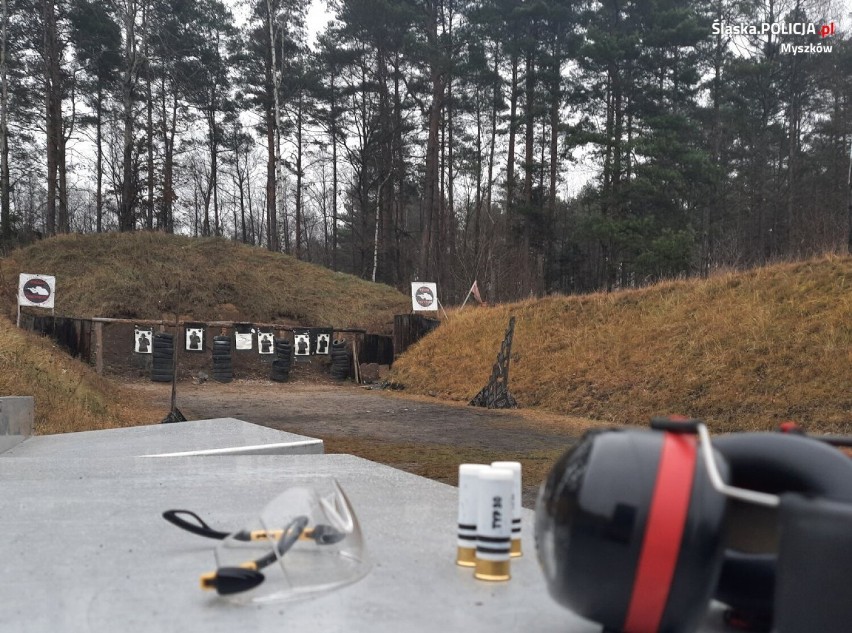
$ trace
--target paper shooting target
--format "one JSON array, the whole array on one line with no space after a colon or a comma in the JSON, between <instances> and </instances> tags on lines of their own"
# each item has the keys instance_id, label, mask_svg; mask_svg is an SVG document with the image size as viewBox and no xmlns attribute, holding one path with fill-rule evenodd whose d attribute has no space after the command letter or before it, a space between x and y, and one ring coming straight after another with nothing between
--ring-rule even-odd
<instances>
[{"instance_id":1,"label":"paper shooting target","mask_svg":"<svg viewBox=\"0 0 852 633\"><path fill-rule=\"evenodd\" d=\"M329 353L331 334L327 332L322 332L317 334L316 343L316 355L328 355Z\"/></svg>"},{"instance_id":2,"label":"paper shooting target","mask_svg":"<svg viewBox=\"0 0 852 633\"><path fill-rule=\"evenodd\" d=\"M152 354L152 344L153 332L152 328L144 328L136 327L134 330L134 352L141 354Z\"/></svg>"},{"instance_id":3,"label":"paper shooting target","mask_svg":"<svg viewBox=\"0 0 852 633\"><path fill-rule=\"evenodd\" d=\"M204 340L205 332L204 327L201 326L187 325L185 329L185 350L189 352L204 352Z\"/></svg>"},{"instance_id":4,"label":"paper shooting target","mask_svg":"<svg viewBox=\"0 0 852 633\"><path fill-rule=\"evenodd\" d=\"M258 350L260 354L274 354L274 336L272 332L258 332Z\"/></svg>"},{"instance_id":5,"label":"paper shooting target","mask_svg":"<svg viewBox=\"0 0 852 633\"><path fill-rule=\"evenodd\" d=\"M310 332L307 330L294 330L294 340L295 356L310 356Z\"/></svg>"},{"instance_id":6,"label":"paper shooting target","mask_svg":"<svg viewBox=\"0 0 852 633\"><path fill-rule=\"evenodd\" d=\"M253 349L253 342L256 331L254 327L250 324L235 324L235 349L239 351L247 351Z\"/></svg>"}]
</instances>

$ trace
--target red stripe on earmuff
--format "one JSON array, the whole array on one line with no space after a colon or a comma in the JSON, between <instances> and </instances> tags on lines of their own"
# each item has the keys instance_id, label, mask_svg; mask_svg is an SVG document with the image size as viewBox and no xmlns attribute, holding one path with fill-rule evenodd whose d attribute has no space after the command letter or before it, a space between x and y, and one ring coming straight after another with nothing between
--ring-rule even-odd
<instances>
[{"instance_id":1,"label":"red stripe on earmuff","mask_svg":"<svg viewBox=\"0 0 852 633\"><path fill-rule=\"evenodd\" d=\"M657 633L668 598L677 562L689 507L696 462L696 442L694 437L665 432L656 480L631 597L624 626L625 633Z\"/></svg>"}]
</instances>

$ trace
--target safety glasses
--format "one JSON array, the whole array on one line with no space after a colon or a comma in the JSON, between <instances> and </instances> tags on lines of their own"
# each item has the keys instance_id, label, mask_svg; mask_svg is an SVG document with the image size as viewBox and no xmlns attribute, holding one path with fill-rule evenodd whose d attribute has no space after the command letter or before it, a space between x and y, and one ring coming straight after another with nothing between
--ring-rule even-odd
<instances>
[{"instance_id":1,"label":"safety glasses","mask_svg":"<svg viewBox=\"0 0 852 633\"><path fill-rule=\"evenodd\" d=\"M318 477L305 482L293 482L242 529L230 532L213 528L192 510L167 510L162 517L174 525L195 535L220 541L215 551L217 570L201 575L201 587L238 602L260 602L291 599L336 588L357 581L369 571L370 567L359 524L348 500L334 477Z\"/></svg>"}]
</instances>

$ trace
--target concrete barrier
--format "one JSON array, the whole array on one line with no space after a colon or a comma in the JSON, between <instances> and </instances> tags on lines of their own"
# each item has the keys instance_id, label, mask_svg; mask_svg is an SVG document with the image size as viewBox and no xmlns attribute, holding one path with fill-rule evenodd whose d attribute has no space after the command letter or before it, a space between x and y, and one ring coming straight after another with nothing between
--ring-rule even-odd
<instances>
[{"instance_id":1,"label":"concrete barrier","mask_svg":"<svg viewBox=\"0 0 852 633\"><path fill-rule=\"evenodd\" d=\"M30 396L5 396L0 398L0 453L10 449L32 435L34 427L34 398Z\"/></svg>"}]
</instances>

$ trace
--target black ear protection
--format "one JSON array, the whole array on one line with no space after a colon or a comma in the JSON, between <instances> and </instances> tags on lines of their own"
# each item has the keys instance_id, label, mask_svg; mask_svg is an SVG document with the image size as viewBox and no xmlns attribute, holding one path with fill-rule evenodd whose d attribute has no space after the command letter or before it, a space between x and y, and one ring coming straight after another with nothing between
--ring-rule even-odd
<instances>
[{"instance_id":1,"label":"black ear protection","mask_svg":"<svg viewBox=\"0 0 852 633\"><path fill-rule=\"evenodd\" d=\"M551 595L561 604L611 630L627 633L686 632L697 630L712 597L730 606L736 617L730 623L770 625L773 615L778 633L850 631L852 601L841 598L852 581L852 462L834 448L807 436L764 433L735 434L712 441L701 422L677 418L654 419L651 431L631 430L592 431L557 461L541 488L536 510L536 545ZM839 550L848 564L834 562L830 553ZM841 596L825 609L824 593ZM811 525L819 529L821 541L807 535ZM810 559L829 561L818 568Z\"/></svg>"},{"instance_id":2,"label":"black ear protection","mask_svg":"<svg viewBox=\"0 0 852 633\"><path fill-rule=\"evenodd\" d=\"M163 513L163 518L180 528L203 537L222 540L229 536L241 541L253 541L270 540L274 541L273 549L260 558L246 562L234 567L220 567L216 571L203 574L200 581L202 589L210 590L215 589L219 595L229 595L252 589L266 580L261 570L273 564L300 540L312 540L319 545L329 545L337 543L344 539L346 534L326 524L319 524L308 528L309 520L307 516L299 516L294 519L282 530L257 530L251 531L243 530L233 533L225 532L213 529L194 512L187 510L170 510ZM196 523L187 520L180 515L192 517Z\"/></svg>"}]
</instances>

